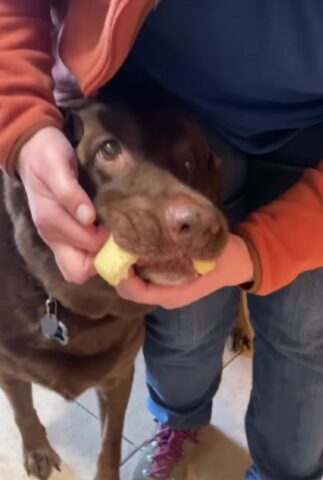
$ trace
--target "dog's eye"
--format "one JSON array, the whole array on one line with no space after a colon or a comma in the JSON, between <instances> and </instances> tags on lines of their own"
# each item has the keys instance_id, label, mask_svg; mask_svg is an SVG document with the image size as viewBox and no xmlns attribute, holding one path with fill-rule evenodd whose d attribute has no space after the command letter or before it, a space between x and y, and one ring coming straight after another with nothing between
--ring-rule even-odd
<instances>
[{"instance_id":1,"label":"dog's eye","mask_svg":"<svg viewBox=\"0 0 323 480\"><path fill-rule=\"evenodd\" d=\"M119 156L121 152L121 146L119 142L117 140L111 139L104 143L101 147L99 152L100 152L103 157L107 160L112 160Z\"/></svg>"}]
</instances>

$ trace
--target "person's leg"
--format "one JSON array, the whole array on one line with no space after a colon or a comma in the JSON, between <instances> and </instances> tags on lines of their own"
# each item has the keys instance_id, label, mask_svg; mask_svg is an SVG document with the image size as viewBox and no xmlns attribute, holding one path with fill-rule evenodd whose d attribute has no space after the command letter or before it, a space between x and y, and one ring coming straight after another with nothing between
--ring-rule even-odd
<instances>
[{"instance_id":1,"label":"person's leg","mask_svg":"<svg viewBox=\"0 0 323 480\"><path fill-rule=\"evenodd\" d=\"M253 378L253 387L246 419L246 428L250 450L257 467L253 467L247 474L247 480L310 480L319 479L323 473L323 417L322 413L323 379L323 269L304 273L290 285L267 297L249 296L251 318L255 331L255 352ZM298 180L306 167L315 167L323 154L323 125L318 125L303 131L283 148L276 152L252 159L249 164L248 189L250 210L254 209L273 200Z\"/></svg>"},{"instance_id":2,"label":"person's leg","mask_svg":"<svg viewBox=\"0 0 323 480\"><path fill-rule=\"evenodd\" d=\"M186 308L168 311L161 309L156 310L147 320L147 332L144 350L147 372L147 383L149 391L148 407L153 416L159 423L157 434L147 443L134 472L133 480L164 479L184 480L186 476L186 457L184 453L189 444L197 441L196 430L209 423L212 409L212 400L220 383L222 370L222 356L226 339L237 316L240 296L238 289L226 288Z\"/></svg>"},{"instance_id":3,"label":"person's leg","mask_svg":"<svg viewBox=\"0 0 323 480\"><path fill-rule=\"evenodd\" d=\"M258 478L265 480L309 480L320 479L323 474L323 419L322 410L323 388L323 268L302 275L289 286L267 297L250 296L250 305L252 320L255 331L255 354L253 376L253 387L246 420L247 435L252 456L261 474ZM257 477L249 476L250 480Z\"/></svg>"},{"instance_id":4,"label":"person's leg","mask_svg":"<svg viewBox=\"0 0 323 480\"><path fill-rule=\"evenodd\" d=\"M239 293L237 289L228 288L220 291L186 308L169 311L159 309L147 320L147 333L144 351L147 368L147 380L150 396L148 403L150 411L159 422L166 424L176 429L195 429L209 423L211 412L212 399L218 387L221 378L222 364L222 358L225 341L237 316L239 301Z\"/></svg>"}]
</instances>

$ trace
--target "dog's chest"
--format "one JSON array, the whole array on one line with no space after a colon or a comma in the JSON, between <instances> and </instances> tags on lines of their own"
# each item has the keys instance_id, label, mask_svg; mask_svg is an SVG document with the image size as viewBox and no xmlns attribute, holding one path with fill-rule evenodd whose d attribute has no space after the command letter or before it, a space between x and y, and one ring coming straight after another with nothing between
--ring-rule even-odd
<instances>
[{"instance_id":1,"label":"dog's chest","mask_svg":"<svg viewBox=\"0 0 323 480\"><path fill-rule=\"evenodd\" d=\"M38 383L57 392L68 399L74 399L89 388L99 386L123 376L131 366L143 340L143 323L141 319L135 319L131 321L116 319L105 319L98 321L90 321L76 316L68 312L58 310L57 316L65 324L68 334L68 341L67 345L62 345L54 339L46 338L43 333L39 318L41 309L36 310L34 320L28 324L28 329L22 321L24 314L16 310L17 327L20 328L20 335L8 334L0 346L0 369L4 368L15 376L30 382Z\"/></svg>"}]
</instances>

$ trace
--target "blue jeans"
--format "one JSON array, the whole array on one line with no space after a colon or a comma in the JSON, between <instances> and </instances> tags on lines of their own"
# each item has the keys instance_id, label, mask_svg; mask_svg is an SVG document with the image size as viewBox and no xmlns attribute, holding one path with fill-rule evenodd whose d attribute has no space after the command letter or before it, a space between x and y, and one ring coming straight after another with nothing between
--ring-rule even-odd
<instances>
[{"instance_id":1,"label":"blue jeans","mask_svg":"<svg viewBox=\"0 0 323 480\"><path fill-rule=\"evenodd\" d=\"M255 350L253 372L253 386L246 418L246 429L250 451L256 466L247 475L247 479L278 480L317 480L323 473L323 268L301 275L290 285L266 297L249 296L251 319L255 332ZM147 320L147 333L144 351L147 368L147 382L150 396L148 402L151 413L161 422L178 429L200 427L209 423L213 398L221 381L222 359L224 344L236 318L239 300L238 288L225 288L186 308L170 311L158 309ZM273 199L297 180L304 166L315 165L323 155L323 127L306 130L280 152L255 159L232 154L228 155L225 184L228 214L234 224L245 214L246 209L255 208Z\"/></svg>"}]
</instances>

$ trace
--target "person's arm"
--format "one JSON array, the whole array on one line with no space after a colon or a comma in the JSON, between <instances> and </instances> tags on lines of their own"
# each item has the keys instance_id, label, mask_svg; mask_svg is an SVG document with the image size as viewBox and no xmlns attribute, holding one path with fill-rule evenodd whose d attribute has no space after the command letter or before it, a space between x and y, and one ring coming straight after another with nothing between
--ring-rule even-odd
<instances>
[{"instance_id":1,"label":"person's arm","mask_svg":"<svg viewBox=\"0 0 323 480\"><path fill-rule=\"evenodd\" d=\"M44 127L52 126L62 128L62 118L54 103L53 94L53 83L51 72L54 61L52 57L51 37L50 0L0 0L0 166L10 174L14 173L16 159L21 146L39 130Z\"/></svg>"},{"instance_id":2,"label":"person's arm","mask_svg":"<svg viewBox=\"0 0 323 480\"><path fill-rule=\"evenodd\" d=\"M77 161L75 153L61 130L63 122L61 115L55 105L53 95L54 84L51 73L54 60L52 56L51 33L50 0L0 0L0 167L12 175L18 173L25 188L32 217L38 233L54 254L57 264L66 280L75 283L82 283L95 273L93 258L106 239L106 233L100 231L93 225L95 218L95 210L89 198L78 183L77 172Z\"/></svg>"},{"instance_id":3,"label":"person's arm","mask_svg":"<svg viewBox=\"0 0 323 480\"><path fill-rule=\"evenodd\" d=\"M246 221L237 227L236 232L246 241L255 268L254 283L250 291L263 295L269 294L287 285L303 272L318 268L323 266L323 160L317 169L307 169L304 174L302 180L290 189L276 201L250 215Z\"/></svg>"}]
</instances>

